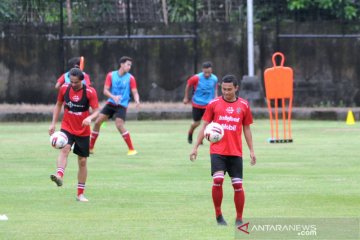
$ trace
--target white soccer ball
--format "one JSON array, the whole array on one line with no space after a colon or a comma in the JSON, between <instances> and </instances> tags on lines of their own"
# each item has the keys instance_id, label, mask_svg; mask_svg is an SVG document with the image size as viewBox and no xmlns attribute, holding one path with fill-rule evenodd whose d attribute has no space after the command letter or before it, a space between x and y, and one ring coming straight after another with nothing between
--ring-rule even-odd
<instances>
[{"instance_id":1,"label":"white soccer ball","mask_svg":"<svg viewBox=\"0 0 360 240\"><path fill-rule=\"evenodd\" d=\"M218 123L214 122L210 122L206 127L204 131L204 137L209 141L213 143L215 143L219 141L223 138L224 134L224 130L222 126Z\"/></svg>"},{"instance_id":2,"label":"white soccer ball","mask_svg":"<svg viewBox=\"0 0 360 240\"><path fill-rule=\"evenodd\" d=\"M60 131L56 131L58 132L54 132L50 137L50 140L51 146L57 149L61 149L65 147L68 142L68 138L67 138L66 134Z\"/></svg>"}]
</instances>

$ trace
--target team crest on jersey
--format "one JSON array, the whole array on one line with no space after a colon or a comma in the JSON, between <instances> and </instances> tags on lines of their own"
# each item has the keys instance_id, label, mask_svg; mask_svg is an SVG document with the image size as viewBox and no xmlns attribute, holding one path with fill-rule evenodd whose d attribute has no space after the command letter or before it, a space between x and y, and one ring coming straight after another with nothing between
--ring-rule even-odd
<instances>
[{"instance_id":1,"label":"team crest on jersey","mask_svg":"<svg viewBox=\"0 0 360 240\"><path fill-rule=\"evenodd\" d=\"M72 101L77 102L80 100L79 96L76 95L72 97Z\"/></svg>"},{"instance_id":2,"label":"team crest on jersey","mask_svg":"<svg viewBox=\"0 0 360 240\"><path fill-rule=\"evenodd\" d=\"M231 107L227 107L226 110L226 111L228 114L232 114L234 111L235 110Z\"/></svg>"},{"instance_id":3,"label":"team crest on jersey","mask_svg":"<svg viewBox=\"0 0 360 240\"><path fill-rule=\"evenodd\" d=\"M241 113L241 108L239 107L236 109L236 113L239 114Z\"/></svg>"}]
</instances>

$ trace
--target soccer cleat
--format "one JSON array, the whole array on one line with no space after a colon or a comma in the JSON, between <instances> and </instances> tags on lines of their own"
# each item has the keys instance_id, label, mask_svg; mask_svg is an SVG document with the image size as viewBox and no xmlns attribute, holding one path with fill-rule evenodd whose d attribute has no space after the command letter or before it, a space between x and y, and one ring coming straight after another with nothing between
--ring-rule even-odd
<instances>
[{"instance_id":1,"label":"soccer cleat","mask_svg":"<svg viewBox=\"0 0 360 240\"><path fill-rule=\"evenodd\" d=\"M193 138L192 139L192 134L188 134L188 136L187 140L189 144L192 144Z\"/></svg>"},{"instance_id":2,"label":"soccer cleat","mask_svg":"<svg viewBox=\"0 0 360 240\"><path fill-rule=\"evenodd\" d=\"M127 154L129 156L136 155L137 153L137 151L135 150L129 150Z\"/></svg>"},{"instance_id":3,"label":"soccer cleat","mask_svg":"<svg viewBox=\"0 0 360 240\"><path fill-rule=\"evenodd\" d=\"M243 223L244 222L240 219L236 219L235 222L235 226L238 227L242 225Z\"/></svg>"},{"instance_id":4,"label":"soccer cleat","mask_svg":"<svg viewBox=\"0 0 360 240\"><path fill-rule=\"evenodd\" d=\"M227 226L227 222L225 220L222 215L218 215L220 216L216 217L217 224L221 226Z\"/></svg>"},{"instance_id":5,"label":"soccer cleat","mask_svg":"<svg viewBox=\"0 0 360 240\"><path fill-rule=\"evenodd\" d=\"M90 154L94 154L94 148L90 148L89 151Z\"/></svg>"},{"instance_id":6,"label":"soccer cleat","mask_svg":"<svg viewBox=\"0 0 360 240\"><path fill-rule=\"evenodd\" d=\"M88 202L89 200L83 195L85 194L81 194L77 196L76 199L77 201L82 202Z\"/></svg>"},{"instance_id":7,"label":"soccer cleat","mask_svg":"<svg viewBox=\"0 0 360 240\"><path fill-rule=\"evenodd\" d=\"M51 176L50 174L50 179L54 182L55 182L58 187L62 186L63 185L63 181L62 178L56 175L52 174Z\"/></svg>"}]
</instances>

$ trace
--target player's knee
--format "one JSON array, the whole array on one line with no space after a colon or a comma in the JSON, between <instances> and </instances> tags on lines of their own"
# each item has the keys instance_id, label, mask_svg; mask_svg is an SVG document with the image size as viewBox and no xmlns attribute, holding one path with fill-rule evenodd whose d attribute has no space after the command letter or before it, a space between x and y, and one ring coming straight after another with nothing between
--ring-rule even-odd
<instances>
[{"instance_id":1,"label":"player's knee","mask_svg":"<svg viewBox=\"0 0 360 240\"><path fill-rule=\"evenodd\" d=\"M216 187L221 187L223 183L224 179L224 174L222 173L215 173L213 176L213 186Z\"/></svg>"},{"instance_id":2,"label":"player's knee","mask_svg":"<svg viewBox=\"0 0 360 240\"><path fill-rule=\"evenodd\" d=\"M240 178L232 178L232 185L234 189L234 191L243 191L242 184L242 179Z\"/></svg>"},{"instance_id":3,"label":"player's knee","mask_svg":"<svg viewBox=\"0 0 360 240\"><path fill-rule=\"evenodd\" d=\"M78 160L79 164L79 167L83 167L81 168L86 167L87 163L86 158L79 158L79 162Z\"/></svg>"},{"instance_id":4,"label":"player's knee","mask_svg":"<svg viewBox=\"0 0 360 240\"><path fill-rule=\"evenodd\" d=\"M71 149L71 145L70 144L66 144L68 145L64 145L66 146L60 150L64 153L69 153Z\"/></svg>"},{"instance_id":5,"label":"player's knee","mask_svg":"<svg viewBox=\"0 0 360 240\"><path fill-rule=\"evenodd\" d=\"M196 127L198 127L200 125L201 121L195 121L194 123L193 121L193 126Z\"/></svg>"},{"instance_id":6,"label":"player's knee","mask_svg":"<svg viewBox=\"0 0 360 240\"><path fill-rule=\"evenodd\" d=\"M104 120L98 118L95 120L94 129L97 129L97 131L100 127L103 121Z\"/></svg>"}]
</instances>

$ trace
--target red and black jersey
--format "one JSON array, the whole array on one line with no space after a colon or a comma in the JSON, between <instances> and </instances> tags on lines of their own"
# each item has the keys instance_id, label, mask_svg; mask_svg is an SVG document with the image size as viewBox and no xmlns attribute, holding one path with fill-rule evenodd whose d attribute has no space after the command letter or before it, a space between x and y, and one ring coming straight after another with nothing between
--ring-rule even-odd
<instances>
[{"instance_id":1,"label":"red and black jersey","mask_svg":"<svg viewBox=\"0 0 360 240\"><path fill-rule=\"evenodd\" d=\"M61 128L69 132L74 135L79 136L90 136L90 126L82 126L83 120L90 115L89 110L89 106L93 109L97 109L99 107L97 94L95 89L91 87L84 85L80 90L76 91L72 88L70 84L64 84L60 89L58 96L58 102L64 102L64 114L61 126Z\"/></svg>"},{"instance_id":2,"label":"red and black jersey","mask_svg":"<svg viewBox=\"0 0 360 240\"><path fill-rule=\"evenodd\" d=\"M250 107L247 101L241 98L237 98L237 100L233 102L227 102L220 96L209 103L202 119L207 122L216 122L222 125L224 129L224 136L221 141L215 143L211 143L210 148L210 154L216 154L232 156L242 156L242 127L245 125L249 125L253 123Z\"/></svg>"}]
</instances>

